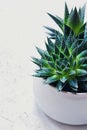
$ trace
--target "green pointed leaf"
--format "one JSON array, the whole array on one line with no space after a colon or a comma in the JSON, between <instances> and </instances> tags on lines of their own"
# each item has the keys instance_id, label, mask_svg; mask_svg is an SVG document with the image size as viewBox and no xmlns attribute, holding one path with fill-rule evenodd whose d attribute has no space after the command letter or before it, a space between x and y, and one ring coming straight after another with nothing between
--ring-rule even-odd
<instances>
[{"instance_id":1,"label":"green pointed leaf","mask_svg":"<svg viewBox=\"0 0 87 130\"><path fill-rule=\"evenodd\" d=\"M76 39L75 36L72 35L72 34L71 30L70 32L65 42L65 43L67 46L67 48L70 48L73 42L73 38L74 37L74 39ZM65 33L65 35L66 35L66 34Z\"/></svg>"},{"instance_id":2,"label":"green pointed leaf","mask_svg":"<svg viewBox=\"0 0 87 130\"><path fill-rule=\"evenodd\" d=\"M64 17L64 23L66 23L69 15L69 12L67 4L65 2L65 9L64 14L65 12Z\"/></svg>"},{"instance_id":3,"label":"green pointed leaf","mask_svg":"<svg viewBox=\"0 0 87 130\"><path fill-rule=\"evenodd\" d=\"M72 44L70 48L70 49L72 52L74 48L75 50L75 46L76 47L78 43L78 39L76 39Z\"/></svg>"},{"instance_id":4,"label":"green pointed leaf","mask_svg":"<svg viewBox=\"0 0 87 130\"><path fill-rule=\"evenodd\" d=\"M69 76L73 76L76 75L76 71L75 70L71 70L69 73Z\"/></svg>"},{"instance_id":5,"label":"green pointed leaf","mask_svg":"<svg viewBox=\"0 0 87 130\"><path fill-rule=\"evenodd\" d=\"M87 70L87 64L81 64L81 66L82 68Z\"/></svg>"},{"instance_id":6,"label":"green pointed leaf","mask_svg":"<svg viewBox=\"0 0 87 130\"><path fill-rule=\"evenodd\" d=\"M84 64L82 63L87 62L87 57L82 57L84 58L80 58L78 62L80 64Z\"/></svg>"},{"instance_id":7,"label":"green pointed leaf","mask_svg":"<svg viewBox=\"0 0 87 130\"><path fill-rule=\"evenodd\" d=\"M72 51L71 55L74 57L76 57L78 53L78 44Z\"/></svg>"},{"instance_id":8,"label":"green pointed leaf","mask_svg":"<svg viewBox=\"0 0 87 130\"><path fill-rule=\"evenodd\" d=\"M48 14L54 21L60 28L63 32L63 21L60 17L51 15L49 12Z\"/></svg>"},{"instance_id":9,"label":"green pointed leaf","mask_svg":"<svg viewBox=\"0 0 87 130\"><path fill-rule=\"evenodd\" d=\"M57 58L58 60L58 54L57 56L54 52L52 55L54 62L55 62Z\"/></svg>"},{"instance_id":10,"label":"green pointed leaf","mask_svg":"<svg viewBox=\"0 0 87 130\"><path fill-rule=\"evenodd\" d=\"M36 70L36 73L41 77L46 77L51 76L54 72L54 70L53 69L45 68L43 67L42 69L38 70Z\"/></svg>"},{"instance_id":11,"label":"green pointed leaf","mask_svg":"<svg viewBox=\"0 0 87 130\"><path fill-rule=\"evenodd\" d=\"M78 83L77 79L71 79L69 82L70 85L72 89L76 89L77 91L78 87Z\"/></svg>"},{"instance_id":12,"label":"green pointed leaf","mask_svg":"<svg viewBox=\"0 0 87 130\"><path fill-rule=\"evenodd\" d=\"M32 62L39 66L41 66L41 64L38 58L32 57Z\"/></svg>"},{"instance_id":13,"label":"green pointed leaf","mask_svg":"<svg viewBox=\"0 0 87 130\"><path fill-rule=\"evenodd\" d=\"M87 56L87 50L85 50L83 51L77 55L77 58L79 58Z\"/></svg>"},{"instance_id":14,"label":"green pointed leaf","mask_svg":"<svg viewBox=\"0 0 87 130\"><path fill-rule=\"evenodd\" d=\"M49 31L53 33L57 33L57 29L56 31L55 29L50 27L44 26L44 28L45 28Z\"/></svg>"},{"instance_id":15,"label":"green pointed leaf","mask_svg":"<svg viewBox=\"0 0 87 130\"><path fill-rule=\"evenodd\" d=\"M32 57L34 63L41 67L47 67L48 69L49 66L48 61L43 59L39 59Z\"/></svg>"},{"instance_id":16,"label":"green pointed leaf","mask_svg":"<svg viewBox=\"0 0 87 130\"><path fill-rule=\"evenodd\" d=\"M55 43L56 47L57 47L61 46L62 42L62 38L59 34L57 37L56 35Z\"/></svg>"},{"instance_id":17,"label":"green pointed leaf","mask_svg":"<svg viewBox=\"0 0 87 130\"><path fill-rule=\"evenodd\" d=\"M64 52L68 58L69 54L69 48L66 46L64 50Z\"/></svg>"},{"instance_id":18,"label":"green pointed leaf","mask_svg":"<svg viewBox=\"0 0 87 130\"><path fill-rule=\"evenodd\" d=\"M76 35L78 35L81 25L82 25L81 22L79 15L76 8L75 8L73 12L72 13L71 12L67 21L67 25L73 30Z\"/></svg>"},{"instance_id":19,"label":"green pointed leaf","mask_svg":"<svg viewBox=\"0 0 87 130\"><path fill-rule=\"evenodd\" d=\"M59 57L59 50L57 45L55 43L55 55L56 53Z\"/></svg>"},{"instance_id":20,"label":"green pointed leaf","mask_svg":"<svg viewBox=\"0 0 87 130\"><path fill-rule=\"evenodd\" d=\"M54 48L55 45L54 45L53 41L48 38L47 37L48 45L53 48Z\"/></svg>"},{"instance_id":21,"label":"green pointed leaf","mask_svg":"<svg viewBox=\"0 0 87 130\"><path fill-rule=\"evenodd\" d=\"M45 54L45 58L47 61L51 61L52 59L52 58L46 50L45 52L44 56Z\"/></svg>"},{"instance_id":22,"label":"green pointed leaf","mask_svg":"<svg viewBox=\"0 0 87 130\"><path fill-rule=\"evenodd\" d=\"M82 25L78 33L79 34L83 33L85 31L86 23Z\"/></svg>"},{"instance_id":23,"label":"green pointed leaf","mask_svg":"<svg viewBox=\"0 0 87 130\"><path fill-rule=\"evenodd\" d=\"M64 76L61 78L60 77L60 81L63 83L65 83L66 82L68 78Z\"/></svg>"},{"instance_id":24,"label":"green pointed leaf","mask_svg":"<svg viewBox=\"0 0 87 130\"><path fill-rule=\"evenodd\" d=\"M47 51L50 55L53 53L54 53L55 49L47 44L48 43L45 43Z\"/></svg>"},{"instance_id":25,"label":"green pointed leaf","mask_svg":"<svg viewBox=\"0 0 87 130\"><path fill-rule=\"evenodd\" d=\"M58 31L53 28L45 26L44 27L53 34L58 34Z\"/></svg>"},{"instance_id":26,"label":"green pointed leaf","mask_svg":"<svg viewBox=\"0 0 87 130\"><path fill-rule=\"evenodd\" d=\"M83 7L79 9L79 13L82 23L84 22L85 12L86 5L83 6Z\"/></svg>"},{"instance_id":27,"label":"green pointed leaf","mask_svg":"<svg viewBox=\"0 0 87 130\"><path fill-rule=\"evenodd\" d=\"M50 32L46 33L50 36L50 39L55 39L56 37L57 36L62 37L63 36L58 30L52 29L54 28L43 26Z\"/></svg>"},{"instance_id":28,"label":"green pointed leaf","mask_svg":"<svg viewBox=\"0 0 87 130\"><path fill-rule=\"evenodd\" d=\"M64 64L64 68L62 72L64 75L67 75L68 72L69 74L70 68L65 65Z\"/></svg>"},{"instance_id":29,"label":"green pointed leaf","mask_svg":"<svg viewBox=\"0 0 87 130\"><path fill-rule=\"evenodd\" d=\"M68 25L64 24L64 40L66 41L71 31L72 31Z\"/></svg>"},{"instance_id":30,"label":"green pointed leaf","mask_svg":"<svg viewBox=\"0 0 87 130\"><path fill-rule=\"evenodd\" d=\"M82 76L87 75L87 71L83 69L77 69L76 72L78 76Z\"/></svg>"},{"instance_id":31,"label":"green pointed leaf","mask_svg":"<svg viewBox=\"0 0 87 130\"><path fill-rule=\"evenodd\" d=\"M58 91L61 91L64 87L65 85L60 81L59 80L57 86L56 86Z\"/></svg>"},{"instance_id":32,"label":"green pointed leaf","mask_svg":"<svg viewBox=\"0 0 87 130\"><path fill-rule=\"evenodd\" d=\"M42 58L46 58L45 57L44 53L46 52L41 49L37 47L36 48L38 52L41 56Z\"/></svg>"},{"instance_id":33,"label":"green pointed leaf","mask_svg":"<svg viewBox=\"0 0 87 130\"><path fill-rule=\"evenodd\" d=\"M84 47L85 48L86 43L83 39L82 41L78 46L78 50L79 52L83 51Z\"/></svg>"},{"instance_id":34,"label":"green pointed leaf","mask_svg":"<svg viewBox=\"0 0 87 130\"><path fill-rule=\"evenodd\" d=\"M48 61L48 65L49 64L51 68L55 68L55 65L53 61Z\"/></svg>"},{"instance_id":35,"label":"green pointed leaf","mask_svg":"<svg viewBox=\"0 0 87 130\"><path fill-rule=\"evenodd\" d=\"M62 74L62 70L60 61L57 59L55 63L55 66L57 70L61 71Z\"/></svg>"},{"instance_id":36,"label":"green pointed leaf","mask_svg":"<svg viewBox=\"0 0 87 130\"><path fill-rule=\"evenodd\" d=\"M53 76L46 78L48 79L44 82L47 84L50 84L55 82L59 80L59 79L58 75L53 75Z\"/></svg>"},{"instance_id":37,"label":"green pointed leaf","mask_svg":"<svg viewBox=\"0 0 87 130\"><path fill-rule=\"evenodd\" d=\"M33 77L37 77L42 78L40 74L37 73L32 75Z\"/></svg>"},{"instance_id":38,"label":"green pointed leaf","mask_svg":"<svg viewBox=\"0 0 87 130\"><path fill-rule=\"evenodd\" d=\"M87 22L86 24L84 34L84 38L87 43Z\"/></svg>"}]
</instances>

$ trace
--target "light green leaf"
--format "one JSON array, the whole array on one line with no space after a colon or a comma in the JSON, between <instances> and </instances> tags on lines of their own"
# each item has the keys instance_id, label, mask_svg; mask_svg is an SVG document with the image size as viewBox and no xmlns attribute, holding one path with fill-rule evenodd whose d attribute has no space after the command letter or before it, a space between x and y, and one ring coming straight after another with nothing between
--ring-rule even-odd
<instances>
[{"instance_id":1,"label":"light green leaf","mask_svg":"<svg viewBox=\"0 0 87 130\"><path fill-rule=\"evenodd\" d=\"M65 83L66 82L68 78L64 76L61 78L60 77L60 81L63 83Z\"/></svg>"},{"instance_id":2,"label":"light green leaf","mask_svg":"<svg viewBox=\"0 0 87 130\"><path fill-rule=\"evenodd\" d=\"M46 78L48 79L44 82L47 84L50 84L55 82L59 80L59 79L58 75L53 75L53 76Z\"/></svg>"},{"instance_id":3,"label":"light green leaf","mask_svg":"<svg viewBox=\"0 0 87 130\"><path fill-rule=\"evenodd\" d=\"M82 76L87 75L87 71L83 69L78 69L76 70L77 76Z\"/></svg>"},{"instance_id":4,"label":"light green leaf","mask_svg":"<svg viewBox=\"0 0 87 130\"><path fill-rule=\"evenodd\" d=\"M76 75L76 71L75 70L71 70L69 73L69 76L73 76Z\"/></svg>"}]
</instances>

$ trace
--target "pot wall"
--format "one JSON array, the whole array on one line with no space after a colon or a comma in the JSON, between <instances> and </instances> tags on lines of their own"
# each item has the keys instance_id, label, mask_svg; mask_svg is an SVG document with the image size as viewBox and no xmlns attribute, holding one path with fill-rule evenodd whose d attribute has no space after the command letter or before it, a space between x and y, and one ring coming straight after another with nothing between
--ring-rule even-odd
<instances>
[{"instance_id":1,"label":"pot wall","mask_svg":"<svg viewBox=\"0 0 87 130\"><path fill-rule=\"evenodd\" d=\"M78 94L75 95L71 93L65 92L58 92L56 91L58 90L53 87L49 85L45 84L44 85L44 80L40 78L34 78L33 87L34 85L34 92L35 98L41 109L50 117L57 121L68 124L75 125L80 125L87 124L87 95L86 93Z\"/></svg>"}]
</instances>

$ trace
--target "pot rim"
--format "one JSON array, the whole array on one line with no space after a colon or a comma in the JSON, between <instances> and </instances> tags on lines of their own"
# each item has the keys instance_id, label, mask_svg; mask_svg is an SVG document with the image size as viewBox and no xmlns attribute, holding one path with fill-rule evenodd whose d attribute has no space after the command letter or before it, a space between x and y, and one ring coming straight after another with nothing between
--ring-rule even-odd
<instances>
[{"instance_id":1,"label":"pot rim","mask_svg":"<svg viewBox=\"0 0 87 130\"><path fill-rule=\"evenodd\" d=\"M62 91L58 92L56 88L48 84L46 84L44 83L44 79L42 78L35 77L35 79L41 80L40 81L43 85L47 86L47 88L51 89L53 91L57 94L61 95L62 96L66 96L67 98L71 97L76 98L86 98L87 100L87 93L83 92L85 93L77 93L75 94L71 92Z\"/></svg>"}]
</instances>

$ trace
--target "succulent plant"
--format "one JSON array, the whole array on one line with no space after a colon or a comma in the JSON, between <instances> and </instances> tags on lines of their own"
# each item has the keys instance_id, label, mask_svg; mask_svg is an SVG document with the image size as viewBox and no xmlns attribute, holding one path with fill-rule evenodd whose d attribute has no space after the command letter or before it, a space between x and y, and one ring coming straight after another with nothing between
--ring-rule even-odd
<instances>
[{"instance_id":1,"label":"succulent plant","mask_svg":"<svg viewBox=\"0 0 87 130\"><path fill-rule=\"evenodd\" d=\"M32 57L32 61L39 67L35 72L34 76L42 78L44 78L45 83L48 84L49 84L57 88L58 91L65 91L75 93L83 92L87 92L87 30L86 23L84 23L84 15L85 5L83 8L79 9L79 14L75 6L74 12L72 9L70 13L69 14L67 5L65 3L65 15L64 22L61 22L61 20L59 17L57 18L51 15L50 15L58 25L58 26L62 28L63 34L62 34L58 31L54 31L54 29L52 28L46 28L51 31L50 37L51 35L52 37L52 38L48 37L46 43L45 41L46 48L47 49L43 50L37 47L36 48L41 57L39 58ZM80 22L75 24L74 21L74 17L76 20L76 16L78 16L77 19L79 19ZM53 36L54 36L55 34L55 37L53 41ZM67 32L69 33L65 33L65 31ZM67 30L68 27L68 32Z\"/></svg>"},{"instance_id":2,"label":"succulent plant","mask_svg":"<svg viewBox=\"0 0 87 130\"><path fill-rule=\"evenodd\" d=\"M84 38L84 32L86 23L84 22L85 12L85 4L81 9L80 7L78 12L76 7L69 12L69 10L67 5L65 2L65 4L64 19L60 18L59 16L55 16L49 13L48 14L54 21L58 26L61 30L63 32L60 34L64 35L65 40L66 40L70 32L72 31L72 34L75 34L77 37L78 35L80 40ZM54 39L56 35L58 35L60 32L57 30L50 27L46 27L46 26L44 27L50 31L49 33L50 37L50 38Z\"/></svg>"}]
</instances>

